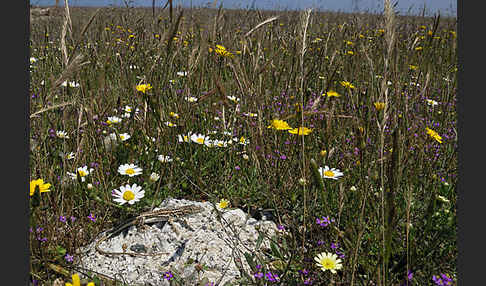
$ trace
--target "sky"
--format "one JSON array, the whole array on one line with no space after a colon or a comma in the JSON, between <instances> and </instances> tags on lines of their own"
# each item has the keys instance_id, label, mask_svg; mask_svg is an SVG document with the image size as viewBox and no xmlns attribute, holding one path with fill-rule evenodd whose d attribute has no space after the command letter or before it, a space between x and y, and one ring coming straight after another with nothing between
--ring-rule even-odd
<instances>
[{"instance_id":1,"label":"sky","mask_svg":"<svg viewBox=\"0 0 486 286\"><path fill-rule=\"evenodd\" d=\"M194 6L199 7L207 7L211 6L213 2L217 2L217 7L222 4L224 8L232 9L237 8L247 9L249 8L279 10L298 10L310 8L321 10L345 12L364 12L381 13L383 6L383 0L221 0L217 1L213 0L173 0L174 5L186 7ZM402 15L421 15L425 5L425 16L433 16L438 12L443 16L457 16L457 0L391 0L392 4L397 3L395 11ZM68 0L69 6L124 6L127 4L133 7L141 6L152 7L152 0ZM48 6L55 5L55 0L30 0L30 5L43 6ZM165 6L166 0L155 0L156 6ZM64 0L59 0L60 4L64 5Z\"/></svg>"}]
</instances>

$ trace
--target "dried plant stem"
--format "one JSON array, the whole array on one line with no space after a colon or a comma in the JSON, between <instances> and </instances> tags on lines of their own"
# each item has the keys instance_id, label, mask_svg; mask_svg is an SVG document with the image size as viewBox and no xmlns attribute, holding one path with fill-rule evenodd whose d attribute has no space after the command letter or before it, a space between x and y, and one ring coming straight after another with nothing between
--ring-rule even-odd
<instances>
[{"instance_id":1,"label":"dried plant stem","mask_svg":"<svg viewBox=\"0 0 486 286\"><path fill-rule=\"evenodd\" d=\"M301 80L299 89L301 94L301 109L300 107L301 115L301 122L300 126L303 127L304 125L304 109L303 111L304 103L304 82L305 78L304 65L304 58L307 48L306 43L307 31L310 17L312 10L308 8L302 16L302 47L300 55L300 64ZM306 219L307 208L306 201L306 184L303 184L303 222L302 243L302 247L305 247ZM301 151L302 165L302 169L301 178L306 179L305 156L305 144L304 135L301 135L301 143L302 148Z\"/></svg>"},{"instance_id":2,"label":"dried plant stem","mask_svg":"<svg viewBox=\"0 0 486 286\"><path fill-rule=\"evenodd\" d=\"M390 72L389 65L391 61L393 49L395 41L395 33L394 26L395 16L389 0L384 0L385 39L385 42L387 46L386 53L384 60L384 73L380 93L380 99L385 103L385 107L382 112L381 124L377 119L377 123L380 134L380 158L384 158L384 147L386 122L388 121L390 107L388 95L388 87L386 83ZM389 249L387 239L389 230L387 228L385 208L385 177L384 179L385 171L385 160L381 160L380 165L381 199L382 247L383 251L382 256L382 285L386 285L386 279Z\"/></svg>"}]
</instances>

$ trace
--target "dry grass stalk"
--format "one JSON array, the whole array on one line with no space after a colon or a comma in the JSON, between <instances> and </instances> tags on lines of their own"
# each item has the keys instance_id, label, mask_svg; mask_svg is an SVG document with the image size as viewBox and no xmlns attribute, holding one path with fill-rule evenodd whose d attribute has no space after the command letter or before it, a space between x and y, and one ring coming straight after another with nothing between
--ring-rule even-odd
<instances>
[{"instance_id":1,"label":"dry grass stalk","mask_svg":"<svg viewBox=\"0 0 486 286\"><path fill-rule=\"evenodd\" d=\"M253 28L247 32L244 36L244 37L248 37L251 34L256 30L262 26L273 21L278 19L279 18L278 16L274 16L274 17L269 18L262 22L258 24Z\"/></svg>"},{"instance_id":2,"label":"dry grass stalk","mask_svg":"<svg viewBox=\"0 0 486 286\"><path fill-rule=\"evenodd\" d=\"M41 110L35 112L28 117L31 119L36 117L40 114L47 111L63 107L69 105L73 104L75 102L65 102L63 103L58 104L45 108L41 109Z\"/></svg>"},{"instance_id":3,"label":"dry grass stalk","mask_svg":"<svg viewBox=\"0 0 486 286\"><path fill-rule=\"evenodd\" d=\"M301 106L304 107L304 82L305 78L304 67L304 58L307 48L306 42L307 34L308 27L312 9L307 9L302 15L301 29L302 37L302 46L300 54L300 64L301 80L300 84L301 102ZM306 188L304 183L303 188L303 225L302 238L303 248L305 243L306 221L307 204L306 203ZM302 157L302 163L301 178L306 178L305 158L305 144L304 137L306 136L301 136L302 141ZM303 108L301 108L301 126L304 126L304 115Z\"/></svg>"},{"instance_id":4,"label":"dry grass stalk","mask_svg":"<svg viewBox=\"0 0 486 286\"><path fill-rule=\"evenodd\" d=\"M384 101L385 105L382 116L381 123L377 120L380 138L380 158L384 158L385 132L386 123L389 115L390 105L388 95L389 94L387 82L390 71L389 67L392 57L395 40L395 17L393 9L389 0L384 0L385 42L387 46L386 55L384 59L384 73L380 91L380 101ZM386 285L387 269L387 259L386 255L388 246L387 239L389 235L385 218L385 172L384 159L380 163L381 198L382 226L382 247L383 251L381 275L382 275L382 285Z\"/></svg>"}]
</instances>

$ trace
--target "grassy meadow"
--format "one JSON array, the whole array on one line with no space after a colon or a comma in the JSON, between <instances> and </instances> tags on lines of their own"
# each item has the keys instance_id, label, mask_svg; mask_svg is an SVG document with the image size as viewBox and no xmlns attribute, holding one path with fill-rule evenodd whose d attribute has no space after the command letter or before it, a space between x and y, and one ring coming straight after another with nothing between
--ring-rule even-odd
<instances>
[{"instance_id":1,"label":"grassy meadow","mask_svg":"<svg viewBox=\"0 0 486 286\"><path fill-rule=\"evenodd\" d=\"M240 208L255 218L260 218L263 210L270 211L280 230L269 251L250 253L247 258L254 272L243 274L237 285L456 285L456 192L457 172L456 89L457 83L456 18L397 16L388 10L381 15L298 11L278 11L162 8L88 8L70 7L68 17L60 7L59 15L32 21L30 29L30 275L33 285L50 285L59 278L69 282L73 273L84 274L97 285L110 285L95 274L75 269L76 249L93 241L99 233L140 212L148 210L170 197L218 203L227 199L229 208ZM171 285L185 285L173 277ZM134 183L145 192L137 192Z\"/></svg>"}]
</instances>

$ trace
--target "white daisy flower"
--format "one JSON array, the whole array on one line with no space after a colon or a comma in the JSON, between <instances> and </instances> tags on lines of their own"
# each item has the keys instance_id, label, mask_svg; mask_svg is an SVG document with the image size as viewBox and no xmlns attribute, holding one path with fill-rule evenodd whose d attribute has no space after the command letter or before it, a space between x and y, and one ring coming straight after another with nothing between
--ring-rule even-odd
<instances>
[{"instance_id":1,"label":"white daisy flower","mask_svg":"<svg viewBox=\"0 0 486 286\"><path fill-rule=\"evenodd\" d=\"M170 112L169 115L170 116L176 119L178 119L179 118L179 114L172 112Z\"/></svg>"},{"instance_id":2,"label":"white daisy flower","mask_svg":"<svg viewBox=\"0 0 486 286\"><path fill-rule=\"evenodd\" d=\"M125 164L119 166L118 171L121 175L127 175L130 177L136 176L142 174L142 169L139 167L133 164Z\"/></svg>"},{"instance_id":3,"label":"white daisy flower","mask_svg":"<svg viewBox=\"0 0 486 286\"><path fill-rule=\"evenodd\" d=\"M232 133L228 131L224 131L220 133L223 133L221 134L228 136L232 136Z\"/></svg>"},{"instance_id":4,"label":"white daisy flower","mask_svg":"<svg viewBox=\"0 0 486 286\"><path fill-rule=\"evenodd\" d=\"M132 138L130 137L132 136L127 133L121 133L123 134L119 134L119 136L121 140L121 141L125 141L129 139L130 138Z\"/></svg>"},{"instance_id":5,"label":"white daisy flower","mask_svg":"<svg viewBox=\"0 0 486 286\"><path fill-rule=\"evenodd\" d=\"M61 86L65 87L69 86L70 87L76 88L79 87L79 83L78 83L74 81L69 81L71 82L63 81L65 82L61 83Z\"/></svg>"},{"instance_id":6,"label":"white daisy flower","mask_svg":"<svg viewBox=\"0 0 486 286\"><path fill-rule=\"evenodd\" d=\"M129 69L131 70L136 69L138 69L138 66L134 65L129 65Z\"/></svg>"},{"instance_id":7,"label":"white daisy flower","mask_svg":"<svg viewBox=\"0 0 486 286\"><path fill-rule=\"evenodd\" d=\"M30 64L32 64L36 62L38 60L34 57L30 57Z\"/></svg>"},{"instance_id":8,"label":"white daisy flower","mask_svg":"<svg viewBox=\"0 0 486 286\"><path fill-rule=\"evenodd\" d=\"M339 169L331 168L331 169L327 166L323 167L325 168L319 167L318 171L323 178L328 178L337 180L339 177L343 176L343 174Z\"/></svg>"},{"instance_id":9,"label":"white daisy flower","mask_svg":"<svg viewBox=\"0 0 486 286\"><path fill-rule=\"evenodd\" d=\"M58 138L65 139L69 139L69 137L66 131L56 131L56 135Z\"/></svg>"},{"instance_id":10,"label":"white daisy flower","mask_svg":"<svg viewBox=\"0 0 486 286\"><path fill-rule=\"evenodd\" d=\"M192 103L195 102L197 102L198 99L195 97L191 97L193 96L189 97L185 97L185 100Z\"/></svg>"},{"instance_id":11,"label":"white daisy flower","mask_svg":"<svg viewBox=\"0 0 486 286\"><path fill-rule=\"evenodd\" d=\"M250 143L249 139L244 138L246 137L241 136L240 139L236 138L233 138L233 141L238 142L240 144L245 146L249 144Z\"/></svg>"},{"instance_id":12,"label":"white daisy flower","mask_svg":"<svg viewBox=\"0 0 486 286\"><path fill-rule=\"evenodd\" d=\"M200 144L204 144L206 140L210 140L209 137L206 136L201 134L192 134L190 138L194 143Z\"/></svg>"},{"instance_id":13,"label":"white daisy flower","mask_svg":"<svg viewBox=\"0 0 486 286\"><path fill-rule=\"evenodd\" d=\"M438 105L438 102L434 100L430 99L426 99L427 104L431 106L434 106Z\"/></svg>"},{"instance_id":14,"label":"white daisy flower","mask_svg":"<svg viewBox=\"0 0 486 286\"><path fill-rule=\"evenodd\" d=\"M123 110L125 112L123 116L123 117L128 118L130 118L131 114L131 113L133 110L133 108L127 105ZM135 114L136 114L140 111L139 110L137 107L135 110Z\"/></svg>"},{"instance_id":15,"label":"white daisy flower","mask_svg":"<svg viewBox=\"0 0 486 286\"><path fill-rule=\"evenodd\" d=\"M170 156L162 155L158 155L157 159L162 163L172 162L173 160Z\"/></svg>"},{"instance_id":16,"label":"white daisy flower","mask_svg":"<svg viewBox=\"0 0 486 286\"><path fill-rule=\"evenodd\" d=\"M190 142L191 134L189 133L185 135L178 135L178 142L183 142L188 143Z\"/></svg>"},{"instance_id":17,"label":"white daisy flower","mask_svg":"<svg viewBox=\"0 0 486 286\"><path fill-rule=\"evenodd\" d=\"M214 140L211 140L207 138L207 139L204 140L204 145L210 148L215 147Z\"/></svg>"},{"instance_id":18,"label":"white daisy flower","mask_svg":"<svg viewBox=\"0 0 486 286\"><path fill-rule=\"evenodd\" d=\"M242 114L248 117L257 117L258 115L259 114L249 112Z\"/></svg>"},{"instance_id":19,"label":"white daisy flower","mask_svg":"<svg viewBox=\"0 0 486 286\"><path fill-rule=\"evenodd\" d=\"M78 174L80 177L82 182L85 182L86 176L87 176L95 170L92 168L88 169L88 167L86 166L81 167L77 168L76 173L67 172L67 173L72 179L76 179Z\"/></svg>"},{"instance_id":20,"label":"white daisy flower","mask_svg":"<svg viewBox=\"0 0 486 286\"><path fill-rule=\"evenodd\" d=\"M144 197L145 191L141 189L143 188L141 186L137 186L137 184L133 184L132 186L128 185L122 186L121 185L120 190L115 189L114 191L113 189L112 196L114 197L114 201L120 203L120 205L127 203L131 205L132 205L136 202L140 201L140 199Z\"/></svg>"},{"instance_id":21,"label":"white daisy flower","mask_svg":"<svg viewBox=\"0 0 486 286\"><path fill-rule=\"evenodd\" d=\"M165 125L169 127L176 127L177 125L173 123L167 121L166 123L165 121Z\"/></svg>"},{"instance_id":22,"label":"white daisy flower","mask_svg":"<svg viewBox=\"0 0 486 286\"><path fill-rule=\"evenodd\" d=\"M68 160L70 160L75 158L75 153L73 152L71 152L69 153L64 157Z\"/></svg>"},{"instance_id":23,"label":"white daisy flower","mask_svg":"<svg viewBox=\"0 0 486 286\"><path fill-rule=\"evenodd\" d=\"M153 172L153 174L152 172L149 178L150 181L155 182L160 178L160 174L159 176L158 174Z\"/></svg>"},{"instance_id":24,"label":"white daisy flower","mask_svg":"<svg viewBox=\"0 0 486 286\"><path fill-rule=\"evenodd\" d=\"M188 72L186 71L181 71L177 72L177 75L181 77L183 77L187 76Z\"/></svg>"},{"instance_id":25,"label":"white daisy flower","mask_svg":"<svg viewBox=\"0 0 486 286\"><path fill-rule=\"evenodd\" d=\"M227 96L227 98L235 103L237 103L241 100L240 99L234 96Z\"/></svg>"},{"instance_id":26,"label":"white daisy flower","mask_svg":"<svg viewBox=\"0 0 486 286\"><path fill-rule=\"evenodd\" d=\"M110 118L109 116L106 122L107 123L110 125L115 124L117 124L121 122L122 120L122 119L116 116L111 116Z\"/></svg>"},{"instance_id":27,"label":"white daisy flower","mask_svg":"<svg viewBox=\"0 0 486 286\"><path fill-rule=\"evenodd\" d=\"M228 141L218 140L214 140L213 143L214 146L219 147L228 147L229 144Z\"/></svg>"},{"instance_id":28,"label":"white daisy flower","mask_svg":"<svg viewBox=\"0 0 486 286\"><path fill-rule=\"evenodd\" d=\"M217 117L214 117L215 122L216 121L220 121L220 118L216 116Z\"/></svg>"},{"instance_id":29,"label":"white daisy flower","mask_svg":"<svg viewBox=\"0 0 486 286\"><path fill-rule=\"evenodd\" d=\"M324 271L328 270L332 273L335 274L337 269L338 270L342 268L341 259L338 259L337 255L336 254L328 253L321 253L314 257L314 258L318 267L319 267Z\"/></svg>"}]
</instances>

